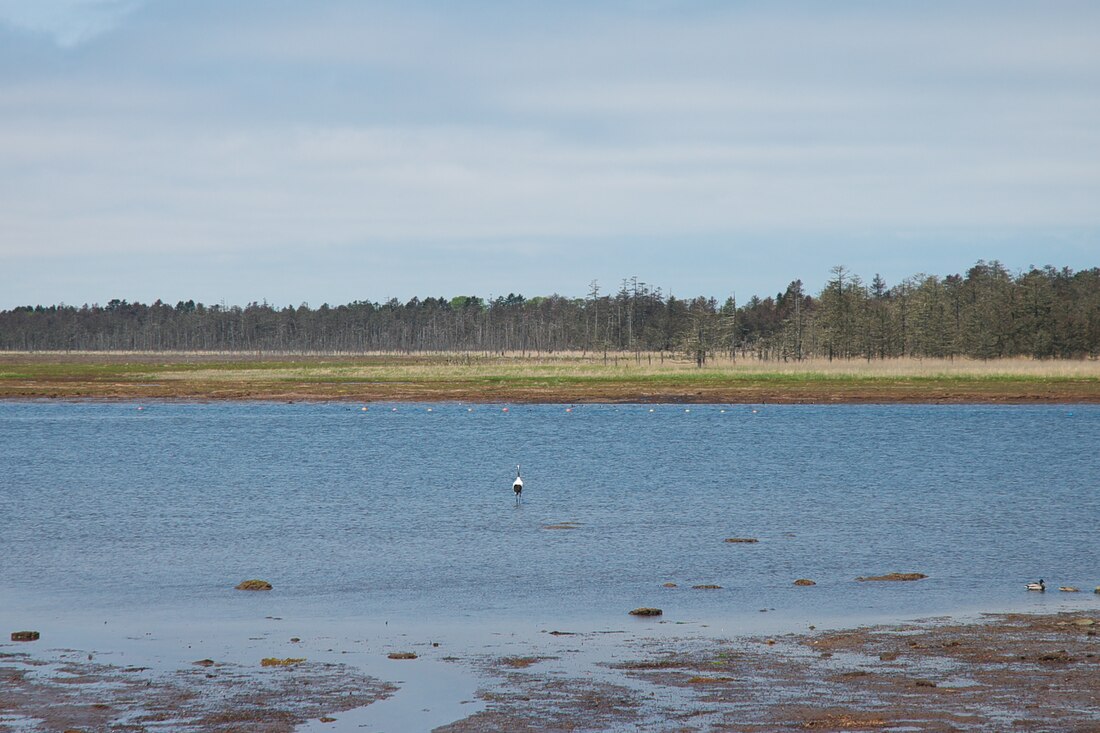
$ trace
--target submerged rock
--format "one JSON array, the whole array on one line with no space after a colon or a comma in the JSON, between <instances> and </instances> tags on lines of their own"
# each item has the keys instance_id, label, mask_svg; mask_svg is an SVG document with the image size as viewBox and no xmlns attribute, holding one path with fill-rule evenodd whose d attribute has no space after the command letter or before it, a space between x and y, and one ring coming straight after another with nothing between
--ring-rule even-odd
<instances>
[{"instance_id":1,"label":"submerged rock","mask_svg":"<svg viewBox=\"0 0 1100 733\"><path fill-rule=\"evenodd\" d=\"M236 586L234 589L246 591L269 591L273 588L270 582L258 579L252 579L243 581Z\"/></svg>"},{"instance_id":2,"label":"submerged rock","mask_svg":"<svg viewBox=\"0 0 1100 733\"><path fill-rule=\"evenodd\" d=\"M11 633L11 640L20 642L35 641L40 639L40 633L37 631L18 631Z\"/></svg>"},{"instance_id":3,"label":"submerged rock","mask_svg":"<svg viewBox=\"0 0 1100 733\"><path fill-rule=\"evenodd\" d=\"M705 590L709 590L722 589L722 586L714 584L701 584L692 586L693 589Z\"/></svg>"},{"instance_id":4,"label":"submerged rock","mask_svg":"<svg viewBox=\"0 0 1100 733\"><path fill-rule=\"evenodd\" d=\"M913 581L923 579L929 577L921 573L901 573L895 572L884 575L876 576L857 577L856 580L861 582L872 581Z\"/></svg>"},{"instance_id":5,"label":"submerged rock","mask_svg":"<svg viewBox=\"0 0 1100 733\"><path fill-rule=\"evenodd\" d=\"M756 538L746 538L735 537L731 538L726 538L723 542L730 543L757 543L759 540Z\"/></svg>"},{"instance_id":6,"label":"submerged rock","mask_svg":"<svg viewBox=\"0 0 1100 733\"><path fill-rule=\"evenodd\" d=\"M812 586L816 585L816 582L812 580L804 578L799 578L792 583L796 586Z\"/></svg>"},{"instance_id":7,"label":"submerged rock","mask_svg":"<svg viewBox=\"0 0 1100 733\"><path fill-rule=\"evenodd\" d=\"M191 664L203 667L208 667L215 666L216 662L214 660L206 658L208 659L197 660Z\"/></svg>"},{"instance_id":8,"label":"submerged rock","mask_svg":"<svg viewBox=\"0 0 1100 733\"><path fill-rule=\"evenodd\" d=\"M640 607L629 612L629 615L640 616L659 616L663 614L662 610L658 608L646 607Z\"/></svg>"},{"instance_id":9,"label":"submerged rock","mask_svg":"<svg viewBox=\"0 0 1100 733\"><path fill-rule=\"evenodd\" d=\"M671 582L663 583L663 587L668 588L676 588L679 586L675 583Z\"/></svg>"},{"instance_id":10,"label":"submerged rock","mask_svg":"<svg viewBox=\"0 0 1100 733\"><path fill-rule=\"evenodd\" d=\"M410 660L417 659L418 655L414 653L410 652L393 652L388 654L388 658L394 660Z\"/></svg>"}]
</instances>

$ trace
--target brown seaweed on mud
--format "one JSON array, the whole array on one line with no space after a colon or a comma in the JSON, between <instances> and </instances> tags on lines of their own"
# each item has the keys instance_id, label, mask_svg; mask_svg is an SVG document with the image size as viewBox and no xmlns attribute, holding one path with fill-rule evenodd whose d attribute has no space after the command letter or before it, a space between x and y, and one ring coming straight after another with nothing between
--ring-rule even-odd
<instances>
[{"instance_id":1,"label":"brown seaweed on mud","mask_svg":"<svg viewBox=\"0 0 1100 733\"><path fill-rule=\"evenodd\" d=\"M501 680L500 686L482 692L487 710L441 729L447 733L528 732L547 730L610 730L629 727L659 731L737 730L762 733L780 730L1092 730L1096 722L1095 692L1100 681L1100 651L1092 614L1063 614L1049 616L1003 615L968 624L909 624L780 637L730 640L688 639L657 641L647 638L634 647L641 657L601 665L634 680L630 686L597 683L587 677L517 674L501 659L493 672Z\"/></svg>"},{"instance_id":2,"label":"brown seaweed on mud","mask_svg":"<svg viewBox=\"0 0 1100 733\"><path fill-rule=\"evenodd\" d=\"M304 721L367 705L391 694L396 688L344 665L286 660L295 664L277 669L221 664L205 659L173 672L152 672L142 667L121 667L84 661L82 652L79 659L48 662L25 655L0 654L0 686L3 690L3 712L37 720L44 730L119 731L158 729L220 733L246 730L261 733L290 733Z\"/></svg>"}]
</instances>

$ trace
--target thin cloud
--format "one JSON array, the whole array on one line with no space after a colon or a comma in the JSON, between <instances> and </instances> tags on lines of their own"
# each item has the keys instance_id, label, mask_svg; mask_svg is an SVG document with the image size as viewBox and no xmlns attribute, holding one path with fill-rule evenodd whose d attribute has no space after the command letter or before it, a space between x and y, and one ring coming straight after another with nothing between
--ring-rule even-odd
<instances>
[{"instance_id":1,"label":"thin cloud","mask_svg":"<svg viewBox=\"0 0 1100 733\"><path fill-rule=\"evenodd\" d=\"M113 29L128 15L142 6L148 0L34 0L30 3L23 0L0 0L0 22L15 28L49 36L60 48L71 48L77 46Z\"/></svg>"},{"instance_id":2,"label":"thin cloud","mask_svg":"<svg viewBox=\"0 0 1100 733\"><path fill-rule=\"evenodd\" d=\"M388 281L415 282L427 256L451 256L433 277L475 278L488 260L533 262L534 290L558 290L562 262L615 260L635 241L672 242L685 259L704 251L713 271L751 261L758 242L787 237L829 243L831 265L868 251L911 247L938 259L963 239L1009 241L1004 232L1036 232L1036 241L1058 241L1049 232L1100 230L1100 108L1100 9L1089 3L773 4L471 4L460 11L434 3L105 2L0 0L0 33L19 42L0 45L0 271L47 261L61 269L96 253L164 262L183 253L241 261L261 252L305 277L317 244L386 271ZM667 270L654 244L640 251ZM895 231L928 232L899 244ZM950 269L921 261L911 271ZM27 277L25 289L53 285ZM478 264L463 272L460 253Z\"/></svg>"}]
</instances>

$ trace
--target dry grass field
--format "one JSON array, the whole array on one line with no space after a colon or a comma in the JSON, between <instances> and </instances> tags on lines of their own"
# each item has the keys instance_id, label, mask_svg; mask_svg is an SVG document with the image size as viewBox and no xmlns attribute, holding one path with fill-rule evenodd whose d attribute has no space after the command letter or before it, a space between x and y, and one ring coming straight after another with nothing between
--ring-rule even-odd
<instances>
[{"instance_id":1,"label":"dry grass field","mask_svg":"<svg viewBox=\"0 0 1100 733\"><path fill-rule=\"evenodd\" d=\"M1100 361L975 360L922 360L765 362L719 358L698 369L693 362L658 354L618 355L559 353L549 355L437 353L428 354L286 355L230 353L151 353L147 352L19 353L0 353L0 398L217 399L400 401L563 402L711 402L734 403L785 402L1100 402Z\"/></svg>"}]
</instances>

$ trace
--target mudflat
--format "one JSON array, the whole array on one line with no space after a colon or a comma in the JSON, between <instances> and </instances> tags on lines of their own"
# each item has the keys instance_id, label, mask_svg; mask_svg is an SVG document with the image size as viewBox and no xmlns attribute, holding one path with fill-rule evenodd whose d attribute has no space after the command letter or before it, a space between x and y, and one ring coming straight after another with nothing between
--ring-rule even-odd
<instances>
[{"instance_id":1,"label":"mudflat","mask_svg":"<svg viewBox=\"0 0 1100 733\"><path fill-rule=\"evenodd\" d=\"M757 404L762 403L1100 403L1100 361L974 360L923 360L762 362L750 359L715 358L702 367L667 354L439 354L287 355L194 352L72 353L6 353L0 353L0 399L231 400L338 400L363 402L442 401L544 403L640 402Z\"/></svg>"},{"instance_id":2,"label":"mudflat","mask_svg":"<svg viewBox=\"0 0 1100 733\"><path fill-rule=\"evenodd\" d=\"M1025 731L1096 730L1100 719L1095 697L1100 681L1100 642L1096 613L1067 613L1052 615L994 615L972 624L946 620L774 637L649 643L645 657L607 664L625 676L626 683L534 674L539 666L515 672L501 659L495 670L506 682L500 689L484 693L489 705L480 713L438 730L450 733L480 733L488 731L613 730L626 725L661 731L894 730L1018 730Z\"/></svg>"},{"instance_id":3,"label":"mudflat","mask_svg":"<svg viewBox=\"0 0 1100 733\"><path fill-rule=\"evenodd\" d=\"M991 615L969 623L948 619L821 632L809 631L773 637L622 637L613 632L554 631L527 643L531 648L521 656L499 656L497 639L434 659L400 663L458 665L478 677L478 711L435 730L450 733L644 729L657 731L896 730L1095 730L1100 723L1096 692L1100 685L1100 618L1094 610L1041 615L1025 614ZM4 684L4 714L13 720L40 721L51 730L140 730L159 723L198 733L249 730L287 733L307 720L337 723L347 711L402 693L399 687L362 674L355 666L306 662L284 667L240 666L202 659L174 673L100 663L98 650L67 650L45 662L32 647L0 648L0 679ZM340 646L342 642L326 636L325 644Z\"/></svg>"}]
</instances>

